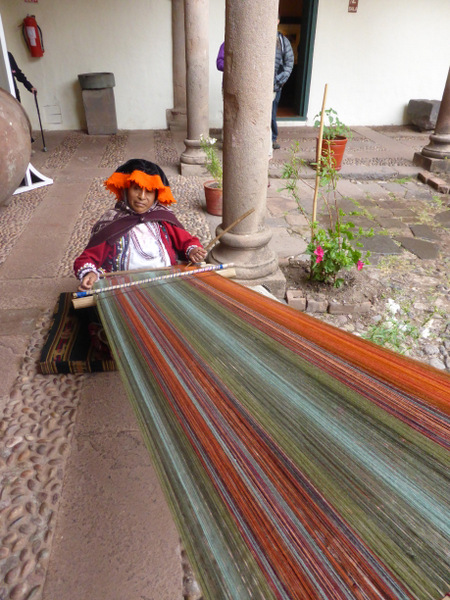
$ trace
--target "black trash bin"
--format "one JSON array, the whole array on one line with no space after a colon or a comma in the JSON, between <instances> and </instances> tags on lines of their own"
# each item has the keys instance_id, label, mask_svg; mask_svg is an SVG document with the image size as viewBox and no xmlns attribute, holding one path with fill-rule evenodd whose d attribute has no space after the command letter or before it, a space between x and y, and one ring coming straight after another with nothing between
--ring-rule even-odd
<instances>
[{"instance_id":1,"label":"black trash bin","mask_svg":"<svg viewBox=\"0 0 450 600\"><path fill-rule=\"evenodd\" d=\"M79 74L78 78L82 91L82 96L85 113L88 134L92 135L111 134L117 134L117 122L114 93L115 79L113 73L91 73Z\"/></svg>"}]
</instances>

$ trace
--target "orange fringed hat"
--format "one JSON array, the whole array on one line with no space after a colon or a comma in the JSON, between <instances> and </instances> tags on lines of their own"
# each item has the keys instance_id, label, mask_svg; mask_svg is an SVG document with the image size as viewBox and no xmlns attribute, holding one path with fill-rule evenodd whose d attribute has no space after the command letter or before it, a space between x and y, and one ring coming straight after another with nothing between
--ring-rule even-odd
<instances>
[{"instance_id":1,"label":"orange fringed hat","mask_svg":"<svg viewBox=\"0 0 450 600\"><path fill-rule=\"evenodd\" d=\"M141 187L150 191L157 190L157 199L160 204L168 205L176 202L171 191L167 178L161 168L156 164L144 159L130 159L124 164L117 168L115 172L104 182L105 187L116 195L117 199L121 200L121 190L128 188L133 181Z\"/></svg>"}]
</instances>

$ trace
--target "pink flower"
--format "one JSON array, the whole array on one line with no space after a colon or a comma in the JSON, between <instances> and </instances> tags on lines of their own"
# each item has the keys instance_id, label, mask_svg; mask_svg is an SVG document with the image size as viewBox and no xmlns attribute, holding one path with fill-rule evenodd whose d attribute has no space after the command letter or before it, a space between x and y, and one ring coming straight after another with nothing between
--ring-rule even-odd
<instances>
[{"instance_id":1,"label":"pink flower","mask_svg":"<svg viewBox=\"0 0 450 600\"><path fill-rule=\"evenodd\" d=\"M364 263L360 260L358 260L357 266L357 270L359 271L363 269Z\"/></svg>"},{"instance_id":2,"label":"pink flower","mask_svg":"<svg viewBox=\"0 0 450 600\"><path fill-rule=\"evenodd\" d=\"M316 256L316 264L317 264L323 261L324 251L321 246L318 246L314 252L314 253Z\"/></svg>"}]
</instances>

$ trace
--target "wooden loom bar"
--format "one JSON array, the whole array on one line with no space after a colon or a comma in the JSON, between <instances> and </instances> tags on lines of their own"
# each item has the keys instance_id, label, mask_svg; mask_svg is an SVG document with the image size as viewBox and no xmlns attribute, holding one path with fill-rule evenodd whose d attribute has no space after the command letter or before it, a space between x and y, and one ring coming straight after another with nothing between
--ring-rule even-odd
<instances>
[{"instance_id":1,"label":"wooden loom bar","mask_svg":"<svg viewBox=\"0 0 450 600\"><path fill-rule=\"evenodd\" d=\"M328 85L325 83L323 98L320 122L319 130L319 134L317 143L316 160L316 172L314 194L313 200L312 219L312 229L311 234L313 238L314 235L314 224L316 220L317 208L317 203L318 193L320 185L320 179L322 166L321 161L322 143L325 112L327 89Z\"/></svg>"},{"instance_id":2,"label":"wooden loom bar","mask_svg":"<svg viewBox=\"0 0 450 600\"><path fill-rule=\"evenodd\" d=\"M152 285L160 283L165 283L181 277L191 276L207 272L220 271L221 276L232 278L236 276L236 272L232 264L211 265L189 270L190 262L186 267L182 267L178 270L173 270L171 274L153 276L149 278L135 281L126 281L116 285L109 285L108 287L98 288L84 292L74 292L72 302L74 309L85 308L96 305L96 298L98 294L107 292L126 291L133 286ZM131 274L147 273L149 269L138 269L131 271L119 271L110 273L106 273L102 279L110 279L113 277L125 276ZM163 267L155 271L167 271L170 267Z\"/></svg>"},{"instance_id":3,"label":"wooden loom bar","mask_svg":"<svg viewBox=\"0 0 450 600\"><path fill-rule=\"evenodd\" d=\"M130 281L114 285L111 285L106 288L94 288L90 290L77 292L74 293L74 298L80 298L92 295L96 295L101 293L114 291L136 285L140 285L148 283L156 283L163 280L166 281L182 277L189 276L211 271L221 270L234 265L221 265L211 265L191 270L190 269L175 271L165 275L159 275L134 281Z\"/></svg>"}]
</instances>

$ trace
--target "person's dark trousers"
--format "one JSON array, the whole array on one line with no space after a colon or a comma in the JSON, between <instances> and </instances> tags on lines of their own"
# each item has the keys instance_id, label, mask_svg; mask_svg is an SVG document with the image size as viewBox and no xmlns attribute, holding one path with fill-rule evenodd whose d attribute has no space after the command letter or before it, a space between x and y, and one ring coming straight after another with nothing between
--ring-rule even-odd
<instances>
[{"instance_id":1,"label":"person's dark trousers","mask_svg":"<svg viewBox=\"0 0 450 600\"><path fill-rule=\"evenodd\" d=\"M275 95L272 106L272 118L271 122L272 136L272 142L276 142L278 135L278 129L276 120L276 116L277 110L281 95L281 89L275 93Z\"/></svg>"}]
</instances>

